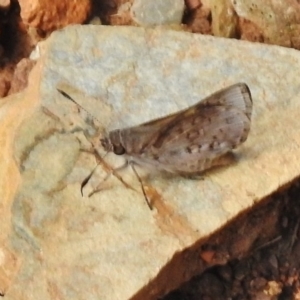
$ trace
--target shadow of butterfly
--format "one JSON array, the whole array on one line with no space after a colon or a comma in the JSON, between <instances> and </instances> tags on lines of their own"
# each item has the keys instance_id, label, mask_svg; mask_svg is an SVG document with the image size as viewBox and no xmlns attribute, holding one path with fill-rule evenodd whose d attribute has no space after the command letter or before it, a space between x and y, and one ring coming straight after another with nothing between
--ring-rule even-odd
<instances>
[{"instance_id":1,"label":"shadow of butterfly","mask_svg":"<svg viewBox=\"0 0 300 300\"><path fill-rule=\"evenodd\" d=\"M198 175L207 169L224 164L224 157L240 144L246 141L250 129L252 109L252 100L250 91L246 83L238 83L221 90L202 100L193 106L175 113L137 126L121 129L113 130L100 140L103 147L107 152L112 152L126 157L126 163L113 171L116 172L130 164L139 181L148 206L153 209L145 192L142 181L136 170L135 165L179 175L190 176ZM59 90L64 96L76 103L70 96ZM92 173L84 181L83 187L91 177Z\"/></svg>"}]
</instances>

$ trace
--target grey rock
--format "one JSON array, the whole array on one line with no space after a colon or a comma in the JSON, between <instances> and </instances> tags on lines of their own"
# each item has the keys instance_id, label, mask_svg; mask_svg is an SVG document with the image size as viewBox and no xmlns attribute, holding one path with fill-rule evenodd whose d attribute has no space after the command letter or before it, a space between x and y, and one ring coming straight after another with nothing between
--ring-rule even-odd
<instances>
[{"instance_id":1,"label":"grey rock","mask_svg":"<svg viewBox=\"0 0 300 300\"><path fill-rule=\"evenodd\" d=\"M145 26L163 25L176 24L180 24L182 20L185 5L183 0L156 0L152 1L142 0L135 0L131 8L131 14L133 19L139 24Z\"/></svg>"}]
</instances>

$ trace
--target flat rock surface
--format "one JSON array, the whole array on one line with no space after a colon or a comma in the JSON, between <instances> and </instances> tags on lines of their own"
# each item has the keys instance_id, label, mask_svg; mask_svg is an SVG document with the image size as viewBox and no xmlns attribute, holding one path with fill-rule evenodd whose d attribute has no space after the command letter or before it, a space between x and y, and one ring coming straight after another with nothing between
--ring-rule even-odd
<instances>
[{"instance_id":1,"label":"flat rock surface","mask_svg":"<svg viewBox=\"0 0 300 300\"><path fill-rule=\"evenodd\" d=\"M204 269L206 264L196 255L202 241L241 212L294 179L300 173L299 156L300 124L299 115L299 90L300 56L297 51L276 47L172 31L127 27L73 26L53 34L44 47L41 58L31 74L29 88L9 102L4 102L1 108L2 130L6 132L1 142L8 146L1 148L1 188L0 192L6 205L12 205L12 232L8 234L11 249L22 263L16 278L6 294L7 299L156 299ZM86 195L105 178L107 171L101 164L81 195L79 186L96 164L96 158L86 151L92 148L91 140L101 155L105 153L99 144L99 135L108 130L136 125L187 107L216 91L237 82L246 82L251 89L254 103L251 131L248 140L235 151L236 161L232 165L206 173L202 180L193 180L156 174L144 180L154 208L151 212L145 202L137 179L129 168L121 172L121 177L133 188L126 188L114 175L105 182L102 191L90 197ZM112 154L105 157L106 163L113 168L123 163L121 159ZM88 113L58 93L57 87L65 89ZM12 151L22 176L13 171L8 179L5 172L12 164ZM8 180L15 177L22 182L15 197L16 185ZM30 112L30 116L15 130ZM26 109L26 115L20 108Z\"/></svg>"}]
</instances>

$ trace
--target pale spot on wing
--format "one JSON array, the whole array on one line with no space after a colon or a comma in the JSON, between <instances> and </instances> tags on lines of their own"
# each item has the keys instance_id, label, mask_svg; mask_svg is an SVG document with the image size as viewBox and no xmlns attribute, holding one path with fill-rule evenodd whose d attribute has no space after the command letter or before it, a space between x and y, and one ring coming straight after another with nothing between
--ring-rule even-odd
<instances>
[{"instance_id":1,"label":"pale spot on wing","mask_svg":"<svg viewBox=\"0 0 300 300\"><path fill-rule=\"evenodd\" d=\"M192 154L199 153L199 151L201 151L199 147L200 146L193 144L195 145L188 146L186 150L187 150L187 152Z\"/></svg>"},{"instance_id":2,"label":"pale spot on wing","mask_svg":"<svg viewBox=\"0 0 300 300\"><path fill-rule=\"evenodd\" d=\"M209 150L210 146L209 144L203 144L201 148L201 150L202 152L207 151Z\"/></svg>"},{"instance_id":3,"label":"pale spot on wing","mask_svg":"<svg viewBox=\"0 0 300 300\"><path fill-rule=\"evenodd\" d=\"M228 149L229 147L229 143L226 141L222 142L219 144L219 146L222 150L223 149Z\"/></svg>"}]
</instances>

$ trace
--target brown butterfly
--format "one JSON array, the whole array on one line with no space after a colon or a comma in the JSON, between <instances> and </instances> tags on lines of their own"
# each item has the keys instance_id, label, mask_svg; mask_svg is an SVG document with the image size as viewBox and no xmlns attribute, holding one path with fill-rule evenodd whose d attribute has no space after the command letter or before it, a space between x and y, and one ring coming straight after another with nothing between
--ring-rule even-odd
<instances>
[{"instance_id":1,"label":"brown butterfly","mask_svg":"<svg viewBox=\"0 0 300 300\"><path fill-rule=\"evenodd\" d=\"M245 83L238 83L217 92L188 108L167 116L137 126L110 131L106 137L100 140L102 145L107 152L113 152L117 155L124 155L126 159L126 165L130 165L140 181L148 206L151 208L141 180L134 166L139 165L148 168L175 174L192 176L197 175L207 169L223 164L223 157L240 144L246 141L250 129L252 108L252 102L250 90ZM64 95L76 103L70 96L60 91Z\"/></svg>"}]
</instances>

